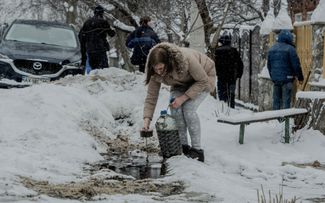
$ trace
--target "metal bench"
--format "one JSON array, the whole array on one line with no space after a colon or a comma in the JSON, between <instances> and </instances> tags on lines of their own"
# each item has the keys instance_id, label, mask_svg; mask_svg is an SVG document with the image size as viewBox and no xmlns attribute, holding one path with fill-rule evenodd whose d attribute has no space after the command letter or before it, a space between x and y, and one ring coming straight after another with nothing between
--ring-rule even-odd
<instances>
[{"instance_id":1,"label":"metal bench","mask_svg":"<svg viewBox=\"0 0 325 203\"><path fill-rule=\"evenodd\" d=\"M289 119L291 117L293 117L299 115L307 114L308 110L307 109L299 108L291 108L289 109L274 110L270 111L258 112L237 114L232 116L219 117L218 122L230 124L235 125L240 125L239 139L239 143L242 144L244 143L244 137L245 125L256 122L262 122L275 119L284 119L285 127L285 143L289 143L290 136Z\"/></svg>"}]
</instances>

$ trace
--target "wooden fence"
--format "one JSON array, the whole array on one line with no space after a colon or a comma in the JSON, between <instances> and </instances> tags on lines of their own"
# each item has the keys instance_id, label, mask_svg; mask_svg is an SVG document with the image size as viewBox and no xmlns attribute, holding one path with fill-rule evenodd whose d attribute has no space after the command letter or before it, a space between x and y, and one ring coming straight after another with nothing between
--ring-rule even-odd
<instances>
[{"instance_id":1,"label":"wooden fence","mask_svg":"<svg viewBox=\"0 0 325 203\"><path fill-rule=\"evenodd\" d=\"M302 90L304 91L309 90L308 80L311 72L312 60L312 25L308 24L303 24L305 25L296 26L294 31L296 36L296 47L297 53L299 57L303 73L305 79L303 85L297 85L297 90Z\"/></svg>"}]
</instances>

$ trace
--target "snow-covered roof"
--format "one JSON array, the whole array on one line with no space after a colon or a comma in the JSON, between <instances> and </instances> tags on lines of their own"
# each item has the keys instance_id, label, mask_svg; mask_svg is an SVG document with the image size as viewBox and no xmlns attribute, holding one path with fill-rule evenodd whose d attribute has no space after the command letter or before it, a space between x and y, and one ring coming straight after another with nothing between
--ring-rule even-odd
<instances>
[{"instance_id":1,"label":"snow-covered roof","mask_svg":"<svg viewBox=\"0 0 325 203\"><path fill-rule=\"evenodd\" d=\"M260 29L260 34L263 35L267 35L271 33L272 31L272 27L274 23L275 19L274 13L273 9L270 9L267 14L267 15L262 23L261 22Z\"/></svg>"},{"instance_id":2,"label":"snow-covered roof","mask_svg":"<svg viewBox=\"0 0 325 203\"><path fill-rule=\"evenodd\" d=\"M283 4L280 9L279 13L275 19L272 29L275 30L279 30L284 29L289 30L293 30L293 26L291 20L291 19L288 14L287 8L287 4Z\"/></svg>"},{"instance_id":3,"label":"snow-covered roof","mask_svg":"<svg viewBox=\"0 0 325 203\"><path fill-rule=\"evenodd\" d=\"M325 0L320 0L318 5L314 11L311 17L311 20L315 22L325 22Z\"/></svg>"}]
</instances>

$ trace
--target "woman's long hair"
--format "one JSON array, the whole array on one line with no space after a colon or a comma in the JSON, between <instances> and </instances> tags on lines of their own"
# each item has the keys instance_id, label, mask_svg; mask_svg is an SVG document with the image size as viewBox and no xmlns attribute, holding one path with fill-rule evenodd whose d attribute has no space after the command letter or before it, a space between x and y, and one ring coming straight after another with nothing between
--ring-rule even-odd
<instances>
[{"instance_id":1,"label":"woman's long hair","mask_svg":"<svg viewBox=\"0 0 325 203\"><path fill-rule=\"evenodd\" d=\"M172 70L172 58L166 49L161 47L157 47L152 50L151 51L148 57L147 66L147 74L145 82L146 86L149 83L151 76L155 74L154 67L156 65L159 63L163 63L165 65L166 71L167 74L171 72Z\"/></svg>"}]
</instances>

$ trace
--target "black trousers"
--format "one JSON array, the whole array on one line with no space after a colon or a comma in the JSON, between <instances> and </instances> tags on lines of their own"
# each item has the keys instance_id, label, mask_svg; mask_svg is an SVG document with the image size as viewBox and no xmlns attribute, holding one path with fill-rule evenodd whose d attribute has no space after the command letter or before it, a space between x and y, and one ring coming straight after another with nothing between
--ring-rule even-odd
<instances>
[{"instance_id":1,"label":"black trousers","mask_svg":"<svg viewBox=\"0 0 325 203\"><path fill-rule=\"evenodd\" d=\"M139 71L143 73L145 72L145 64L141 64L140 66L139 64Z\"/></svg>"},{"instance_id":2,"label":"black trousers","mask_svg":"<svg viewBox=\"0 0 325 203\"><path fill-rule=\"evenodd\" d=\"M100 52L88 53L89 59L89 63L92 69L98 69L107 68L109 67L108 63L108 59L107 56L106 51L102 51Z\"/></svg>"},{"instance_id":3,"label":"black trousers","mask_svg":"<svg viewBox=\"0 0 325 203\"><path fill-rule=\"evenodd\" d=\"M236 83L234 82L219 81L217 82L218 92L218 96L220 100L226 102L231 108L235 108L235 95Z\"/></svg>"}]
</instances>

